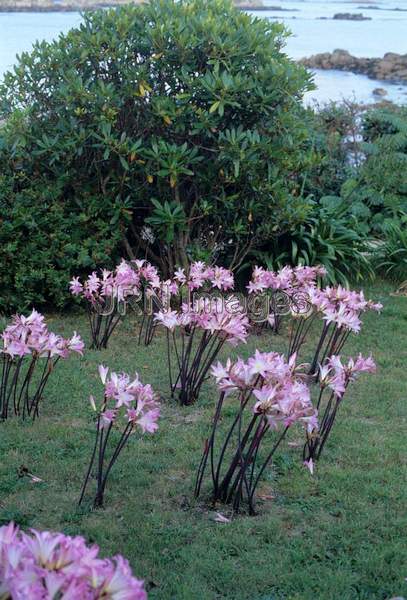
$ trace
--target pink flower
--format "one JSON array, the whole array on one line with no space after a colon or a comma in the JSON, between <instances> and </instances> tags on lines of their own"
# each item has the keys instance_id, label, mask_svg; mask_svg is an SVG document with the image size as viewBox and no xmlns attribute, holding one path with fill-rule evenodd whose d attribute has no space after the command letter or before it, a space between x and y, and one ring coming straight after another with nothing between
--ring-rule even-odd
<instances>
[{"instance_id":1,"label":"pink flower","mask_svg":"<svg viewBox=\"0 0 407 600\"><path fill-rule=\"evenodd\" d=\"M233 289L234 285L234 278L232 272L222 267L214 267L213 274L210 280L213 286L219 289L224 290Z\"/></svg>"},{"instance_id":2,"label":"pink flower","mask_svg":"<svg viewBox=\"0 0 407 600\"><path fill-rule=\"evenodd\" d=\"M185 283L186 282L186 278L185 271L183 268L178 268L174 273L174 279L181 284Z\"/></svg>"},{"instance_id":3,"label":"pink flower","mask_svg":"<svg viewBox=\"0 0 407 600\"><path fill-rule=\"evenodd\" d=\"M83 355L84 343L79 335L74 330L74 334L68 342L68 346L69 350L79 353L81 355Z\"/></svg>"},{"instance_id":4,"label":"pink flower","mask_svg":"<svg viewBox=\"0 0 407 600\"><path fill-rule=\"evenodd\" d=\"M371 355L364 359L360 353L354 364L353 368L354 372L367 372L372 373L376 372L376 365ZM351 366L349 364L348 368Z\"/></svg>"},{"instance_id":5,"label":"pink flower","mask_svg":"<svg viewBox=\"0 0 407 600\"><path fill-rule=\"evenodd\" d=\"M40 532L33 530L28 534L24 534L11 523L0 528L0 593L2 597L18 600L40 600L60 598L62 600L96 600L102 597L118 600L147 600L142 581L134 577L127 561L122 556L117 556L112 559L102 559L98 557L98 546L87 547L84 538L66 536L60 533Z\"/></svg>"},{"instance_id":6,"label":"pink flower","mask_svg":"<svg viewBox=\"0 0 407 600\"><path fill-rule=\"evenodd\" d=\"M177 312L171 310L169 311L160 311L155 314L155 320L163 325L172 332L179 323L178 316Z\"/></svg>"},{"instance_id":7,"label":"pink flower","mask_svg":"<svg viewBox=\"0 0 407 600\"><path fill-rule=\"evenodd\" d=\"M134 408L130 408L126 410L127 417L129 422L133 422L134 423L137 419L139 412Z\"/></svg>"},{"instance_id":8,"label":"pink flower","mask_svg":"<svg viewBox=\"0 0 407 600\"><path fill-rule=\"evenodd\" d=\"M100 280L96 273L97 272L93 272L88 278L85 284L86 289L89 293L93 293L97 292L100 286Z\"/></svg>"},{"instance_id":9,"label":"pink flower","mask_svg":"<svg viewBox=\"0 0 407 600\"><path fill-rule=\"evenodd\" d=\"M356 313L352 310L347 309L346 305L341 303L338 307L328 307L324 312L324 319L329 323L334 322L340 327L344 327L356 333L360 331L361 326L361 322L359 318Z\"/></svg>"},{"instance_id":10,"label":"pink flower","mask_svg":"<svg viewBox=\"0 0 407 600\"><path fill-rule=\"evenodd\" d=\"M115 420L116 416L116 411L112 409L108 409L101 413L102 427L108 426Z\"/></svg>"},{"instance_id":11,"label":"pink flower","mask_svg":"<svg viewBox=\"0 0 407 600\"><path fill-rule=\"evenodd\" d=\"M259 374L263 377L265 377L267 372L270 368L270 362L269 357L266 353L262 353L256 349L254 357L249 358L248 363L250 369L253 374Z\"/></svg>"},{"instance_id":12,"label":"pink flower","mask_svg":"<svg viewBox=\"0 0 407 600\"><path fill-rule=\"evenodd\" d=\"M130 405L134 400L134 394L129 391L129 390L125 388L126 389L119 389L115 394L116 403L116 407L119 408L122 406L130 406Z\"/></svg>"},{"instance_id":13,"label":"pink flower","mask_svg":"<svg viewBox=\"0 0 407 600\"><path fill-rule=\"evenodd\" d=\"M20 340L16 339L8 338L3 334L3 343L4 341L3 353L10 355L12 357L17 356L21 357L31 353L29 348L27 344Z\"/></svg>"},{"instance_id":14,"label":"pink flower","mask_svg":"<svg viewBox=\"0 0 407 600\"><path fill-rule=\"evenodd\" d=\"M312 458L303 462L304 465L310 472L312 476L314 472L314 464Z\"/></svg>"},{"instance_id":15,"label":"pink flower","mask_svg":"<svg viewBox=\"0 0 407 600\"><path fill-rule=\"evenodd\" d=\"M73 295L80 295L83 291L83 286L80 282L78 277L74 277L70 282L70 290Z\"/></svg>"},{"instance_id":16,"label":"pink flower","mask_svg":"<svg viewBox=\"0 0 407 600\"><path fill-rule=\"evenodd\" d=\"M317 414L312 404L308 386L303 383L297 373L293 356L288 363L284 356L274 352L262 353L256 350L255 355L246 362L240 359L233 363L229 360L224 368L219 362L212 370L219 388L223 392L230 393L238 389L247 398L252 393L255 400L252 410L256 414L263 414L272 428L276 428L282 423L286 428L297 422L301 422L307 431L311 431L317 427Z\"/></svg>"},{"instance_id":17,"label":"pink flower","mask_svg":"<svg viewBox=\"0 0 407 600\"><path fill-rule=\"evenodd\" d=\"M44 317L34 309L28 317L21 315L15 315L12 320L11 324L8 325L2 334L3 346L2 352L11 356L10 357L32 355L48 358L58 357L67 358L72 350L82 354L84 345L79 335L75 332L71 339L65 339L48 330Z\"/></svg>"},{"instance_id":18,"label":"pink flower","mask_svg":"<svg viewBox=\"0 0 407 600\"><path fill-rule=\"evenodd\" d=\"M160 413L159 407L146 412L140 417L136 421L144 433L148 432L149 433L154 433L158 428L157 420L158 420Z\"/></svg>"},{"instance_id":19,"label":"pink flower","mask_svg":"<svg viewBox=\"0 0 407 600\"><path fill-rule=\"evenodd\" d=\"M101 417L103 426L107 425L116 420L120 414L124 413L127 418L128 422L137 423L144 433L148 432L152 433L158 429L157 421L160 414L159 407L153 388L148 384L143 384L137 375L132 379L125 373L118 374L114 372L109 372L109 368L99 364L99 372L104 388L104 408L101 413ZM95 403L93 397L92 407Z\"/></svg>"},{"instance_id":20,"label":"pink flower","mask_svg":"<svg viewBox=\"0 0 407 600\"><path fill-rule=\"evenodd\" d=\"M324 381L320 384L328 384L338 398L342 397L349 383L355 379L358 373L365 372L374 373L376 370L376 366L372 357L363 358L360 353L356 360L351 357L346 365L343 364L340 356L336 356L334 355L329 358L323 368L324 376L325 374Z\"/></svg>"},{"instance_id":21,"label":"pink flower","mask_svg":"<svg viewBox=\"0 0 407 600\"><path fill-rule=\"evenodd\" d=\"M218 384L222 379L228 378L231 365L231 360L229 359L228 358L226 367L225 367L219 362L211 367L211 373L212 375L215 379Z\"/></svg>"},{"instance_id":22,"label":"pink flower","mask_svg":"<svg viewBox=\"0 0 407 600\"><path fill-rule=\"evenodd\" d=\"M98 369L99 375L103 384L103 386L106 382L107 375L109 370L109 368L102 365L99 365Z\"/></svg>"}]
</instances>

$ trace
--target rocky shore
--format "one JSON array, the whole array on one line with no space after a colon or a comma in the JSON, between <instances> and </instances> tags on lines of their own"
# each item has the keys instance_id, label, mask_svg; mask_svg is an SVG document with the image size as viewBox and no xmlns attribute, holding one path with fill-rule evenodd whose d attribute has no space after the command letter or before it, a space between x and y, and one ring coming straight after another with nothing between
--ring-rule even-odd
<instances>
[{"instance_id":1,"label":"rocky shore","mask_svg":"<svg viewBox=\"0 0 407 600\"><path fill-rule=\"evenodd\" d=\"M287 12L299 12L299 9L291 8L286 8L281 6L271 5L266 5L255 3L252 4L244 2L243 3L235 2L236 7L242 10L257 11L263 11L268 10L266 11Z\"/></svg>"},{"instance_id":2,"label":"rocky shore","mask_svg":"<svg viewBox=\"0 0 407 600\"><path fill-rule=\"evenodd\" d=\"M381 58L359 58L352 55L346 50L338 49L331 53L327 52L318 54L302 59L298 62L309 68L327 70L342 70L365 75L372 79L402 83L407 83L407 55L402 55L394 53L387 53Z\"/></svg>"},{"instance_id":3,"label":"rocky shore","mask_svg":"<svg viewBox=\"0 0 407 600\"><path fill-rule=\"evenodd\" d=\"M371 17L367 17L365 16L361 13L337 13L333 15L333 20L342 20L361 21L372 20Z\"/></svg>"}]
</instances>

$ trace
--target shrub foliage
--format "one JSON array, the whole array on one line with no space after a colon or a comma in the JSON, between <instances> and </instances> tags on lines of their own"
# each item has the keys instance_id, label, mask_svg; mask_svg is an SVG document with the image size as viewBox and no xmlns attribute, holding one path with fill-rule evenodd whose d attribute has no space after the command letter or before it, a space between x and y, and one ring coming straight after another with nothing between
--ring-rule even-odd
<instances>
[{"instance_id":1,"label":"shrub foliage","mask_svg":"<svg viewBox=\"0 0 407 600\"><path fill-rule=\"evenodd\" d=\"M0 218L8 222L3 241L16 258L5 260L9 294L3 305L7 308L46 301L61 305L66 298L65 282L72 273L114 261L124 248L130 258L143 252L166 273L194 258L214 257L235 268L242 262L248 251L302 220L308 207L301 197L301 173L308 156L304 144L306 129L301 105L302 93L310 86L308 74L284 55L283 47L286 34L281 25L250 16L233 8L227 0L155 0L147 4L84 14L83 24L51 43L36 43L31 53L23 53L13 71L6 74L0 93L2 126L0 136L0 163L3 175ZM20 237L16 212L20 214L30 232ZM44 280L52 280L52 285L43 285Z\"/></svg>"}]
</instances>

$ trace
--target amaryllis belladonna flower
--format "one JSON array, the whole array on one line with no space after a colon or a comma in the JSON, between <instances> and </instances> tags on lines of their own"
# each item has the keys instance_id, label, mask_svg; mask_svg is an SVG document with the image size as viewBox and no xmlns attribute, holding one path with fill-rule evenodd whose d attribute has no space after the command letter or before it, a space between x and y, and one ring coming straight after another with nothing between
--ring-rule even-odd
<instances>
[{"instance_id":1,"label":"amaryllis belladonna flower","mask_svg":"<svg viewBox=\"0 0 407 600\"><path fill-rule=\"evenodd\" d=\"M106 348L110 337L123 316L125 303L134 300L138 301L142 299L142 293L146 287L153 289L159 288L160 282L157 269L145 260L136 260L129 263L123 259L113 271L103 269L98 272L91 273L85 281L81 282L77 276L70 281L70 290L73 295L81 297L86 300L92 337L92 348L98 349Z\"/></svg>"},{"instance_id":2,"label":"amaryllis belladonna flower","mask_svg":"<svg viewBox=\"0 0 407 600\"><path fill-rule=\"evenodd\" d=\"M263 474L283 440L289 428L298 422L310 433L318 428L317 413L311 402L310 391L301 374L301 367L296 366L294 356L287 362L284 356L275 352L263 353L256 350L255 354L246 361L239 359L235 361L228 360L225 365L219 363L211 369L220 392L215 411L211 435L206 441L203 455L198 471L195 490L196 497L200 494L203 478L209 462L211 466L212 496L214 502L220 501L232 504L235 511L239 511L242 500L246 499L251 515L255 510L255 492ZM233 419L225 424L226 418L223 414L226 405L229 413L231 406L235 406ZM259 450L266 446L265 455Z\"/></svg>"},{"instance_id":3,"label":"amaryllis belladonna flower","mask_svg":"<svg viewBox=\"0 0 407 600\"><path fill-rule=\"evenodd\" d=\"M64 534L32 529L27 533L22 532L13 522L0 528L0 597L5 600L101 600L147 600L147 595L142 581L134 577L127 560L119 555L111 559L103 559L98 556L100 549L95 545L89 547L81 536L72 537Z\"/></svg>"},{"instance_id":4,"label":"amaryllis belladonna flower","mask_svg":"<svg viewBox=\"0 0 407 600\"><path fill-rule=\"evenodd\" d=\"M320 366L318 398L316 403L316 407L320 415L320 422L319 427L307 432L307 437L303 452L304 464L313 472L315 461L319 460L337 416L338 410L343 400L346 391L349 385L362 373L374 373L376 370L375 362L371 356L365 358L360 353L356 359L351 358L346 362L342 361L340 356L333 355L325 360L324 364Z\"/></svg>"},{"instance_id":5,"label":"amaryllis belladonna flower","mask_svg":"<svg viewBox=\"0 0 407 600\"><path fill-rule=\"evenodd\" d=\"M39 404L46 384L51 373L60 359L66 359L73 352L83 355L84 344L80 336L75 331L71 338L65 338L49 331L43 315L33 310L29 316L15 315L1 335L0 359L2 363L0 393L0 419L6 419L9 413L10 404L12 404L14 413L21 416L32 415L34 419L39 413Z\"/></svg>"},{"instance_id":6,"label":"amaryllis belladonna flower","mask_svg":"<svg viewBox=\"0 0 407 600\"><path fill-rule=\"evenodd\" d=\"M369 310L380 311L383 305L365 299L363 291L358 292L344 288L340 286L320 289L314 286L309 286L306 290L310 307L308 314L304 315L296 315L293 320L289 344L288 355L296 353L298 355L314 325L317 321L322 320L322 328L310 364L309 374L319 378L318 365L324 364L326 359L333 355L341 353L348 338L351 333L359 333L362 325L361 314Z\"/></svg>"},{"instance_id":7,"label":"amaryllis belladonna flower","mask_svg":"<svg viewBox=\"0 0 407 600\"><path fill-rule=\"evenodd\" d=\"M245 314L238 312L231 312L226 309L222 298L209 298L209 303L198 299L193 305L183 304L179 311L160 311L155 316L156 321L164 326L167 330L167 350L170 384L172 396L177 390L180 403L184 405L192 404L198 397L201 387L207 376L211 366L225 343L235 346L247 340L249 322Z\"/></svg>"},{"instance_id":8,"label":"amaryllis belladonna flower","mask_svg":"<svg viewBox=\"0 0 407 600\"><path fill-rule=\"evenodd\" d=\"M102 506L107 480L112 468L131 436L138 431L142 433L154 433L158 428L158 420L160 413L156 395L150 385L142 383L137 374L132 378L124 373L109 372L107 367L99 365L99 375L104 388L103 397L98 408L94 396L90 396L90 404L97 414L95 440L89 466L85 478L79 502L82 501L96 460L96 477L97 485L94 500L94 506ZM110 447L112 429L118 429L121 434L117 442Z\"/></svg>"}]
</instances>

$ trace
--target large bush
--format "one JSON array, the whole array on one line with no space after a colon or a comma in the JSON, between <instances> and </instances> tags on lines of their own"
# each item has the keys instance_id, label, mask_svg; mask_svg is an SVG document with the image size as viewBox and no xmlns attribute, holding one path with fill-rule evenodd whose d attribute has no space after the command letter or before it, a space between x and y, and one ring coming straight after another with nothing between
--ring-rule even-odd
<instances>
[{"instance_id":1,"label":"large bush","mask_svg":"<svg viewBox=\"0 0 407 600\"><path fill-rule=\"evenodd\" d=\"M374 235L380 237L387 234L387 226L400 218L407 210L407 112L405 108L395 107L363 110L351 104L337 106L329 106L313 115L310 139L318 141L315 145L323 158L315 168L309 170L306 186L307 191L313 194L318 201L325 196L336 196L338 209L342 212L344 205L348 207L348 213L357 219L355 226L361 233Z\"/></svg>"},{"instance_id":2,"label":"large bush","mask_svg":"<svg viewBox=\"0 0 407 600\"><path fill-rule=\"evenodd\" d=\"M31 53L24 53L13 71L7 74L0 89L1 117L7 120L0 133L0 166L7 183L1 203L2 219L14 221L14 202L32 205L30 219L43 234L52 229L61 249L66 236L70 241L68 257L52 259L50 248L45 270L52 271L54 290L35 293L29 267L21 264L21 247L16 240L15 258L6 264L11 289L18 270L28 292L9 292L10 306L40 300L63 301L62 278L68 279L69 271L93 267L103 261L107 252L112 259L125 250L130 257L144 253L168 272L189 258L210 258L214 256L235 268L241 263L248 251L302 220L308 208L301 197L301 172L308 158L303 144L306 134L300 98L310 82L305 71L287 58L282 49L286 35L281 25L247 15L223 0L194 0L186 1L154 0L148 4L85 14L82 25L51 43L37 43ZM23 250L34 257L38 251L38 237L24 236ZM43 191L55 188L53 201L44 200Z\"/></svg>"}]
</instances>

